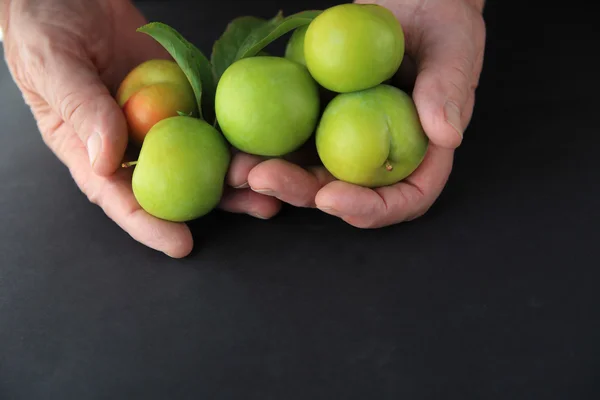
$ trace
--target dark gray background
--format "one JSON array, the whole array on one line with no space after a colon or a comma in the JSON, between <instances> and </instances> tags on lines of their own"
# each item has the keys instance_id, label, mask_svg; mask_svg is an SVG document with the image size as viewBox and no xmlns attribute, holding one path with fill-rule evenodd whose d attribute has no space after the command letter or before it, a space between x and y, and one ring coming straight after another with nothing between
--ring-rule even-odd
<instances>
[{"instance_id":1,"label":"dark gray background","mask_svg":"<svg viewBox=\"0 0 600 400\"><path fill-rule=\"evenodd\" d=\"M412 223L374 231L357 230L317 211L287 209L271 222L218 212L192 224L197 246L193 256L178 262L137 244L81 195L66 170L42 143L34 122L4 64L0 68L0 399L451 399L596 399L600 397L600 297L595 290L599 280L598 95L598 66L591 56L597 47L597 30L586 18L592 13L544 3L543 12L523 8L526 2L490 1L487 8L488 47L475 113L446 190L428 215ZM322 8L335 2L239 2L220 0L212 12L201 8L209 2L143 2L147 17L173 25L206 52L229 20L241 14L271 16L281 7L287 14L304 8Z\"/></svg>"}]
</instances>

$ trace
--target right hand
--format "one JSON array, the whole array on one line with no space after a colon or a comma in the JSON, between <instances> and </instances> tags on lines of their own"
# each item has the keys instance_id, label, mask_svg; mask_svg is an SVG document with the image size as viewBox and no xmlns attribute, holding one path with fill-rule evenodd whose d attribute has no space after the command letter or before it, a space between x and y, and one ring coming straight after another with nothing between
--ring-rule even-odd
<instances>
[{"instance_id":1,"label":"right hand","mask_svg":"<svg viewBox=\"0 0 600 400\"><path fill-rule=\"evenodd\" d=\"M148 22L129 0L3 0L0 5L0 23L4 36L4 55L10 71L26 102L30 106L45 143L68 168L77 185L92 203L99 205L109 217L139 242L177 258L187 256L193 248L192 234L186 224L168 222L154 217L144 211L135 199L131 187L131 169L120 168L128 142L127 126L124 116L113 96L121 81L132 68L149 59L170 57L158 43L145 34L137 33L136 29ZM281 205L279 200L258 194L248 189L236 189L228 188L220 206L227 211L245 213L267 219L277 213ZM229 174L229 181L247 173L248 166L240 156L233 159Z\"/></svg>"}]
</instances>

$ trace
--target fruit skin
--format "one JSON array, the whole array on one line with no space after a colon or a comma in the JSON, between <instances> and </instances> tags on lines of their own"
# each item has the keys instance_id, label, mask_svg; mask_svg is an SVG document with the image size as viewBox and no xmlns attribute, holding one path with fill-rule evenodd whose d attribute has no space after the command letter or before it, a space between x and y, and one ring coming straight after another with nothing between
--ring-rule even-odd
<instances>
[{"instance_id":1,"label":"fruit skin","mask_svg":"<svg viewBox=\"0 0 600 400\"><path fill-rule=\"evenodd\" d=\"M420 164L424 158L428 147L429 141L421 125L417 111L412 98L400 89L387 85L379 85L366 90L339 95L329 103L321 118L316 134L316 145L318 154L326 169L339 180L366 187L377 187L386 186L399 182L411 174ZM389 171L385 164L392 167Z\"/></svg>"},{"instance_id":2,"label":"fruit skin","mask_svg":"<svg viewBox=\"0 0 600 400\"><path fill-rule=\"evenodd\" d=\"M164 119L155 124L149 131L141 148L138 160L133 173L132 186L135 197L143 209L152 215L165 220L179 222L189 221L205 215L217 206L222 196L225 178L231 158L227 142L215 128L203 120L185 116L178 116Z\"/></svg>"},{"instance_id":3,"label":"fruit skin","mask_svg":"<svg viewBox=\"0 0 600 400\"><path fill-rule=\"evenodd\" d=\"M304 55L307 67L316 81L324 87L335 92L344 93L371 88L391 78L397 71L404 57L405 43L402 27L393 14L385 7L373 4L355 4L351 3L331 7L325 10L312 21L308 27L304 43Z\"/></svg>"},{"instance_id":4,"label":"fruit skin","mask_svg":"<svg viewBox=\"0 0 600 400\"><path fill-rule=\"evenodd\" d=\"M287 43L285 51L285 57L306 67L306 62L304 56L304 43L306 32L308 28L308 24L295 29ZM320 106L322 111L326 106L326 105L338 94L325 88L317 83L320 94Z\"/></svg>"},{"instance_id":5,"label":"fruit skin","mask_svg":"<svg viewBox=\"0 0 600 400\"><path fill-rule=\"evenodd\" d=\"M307 24L295 29L287 43L284 54L285 58L289 59L298 63L306 67L306 63L304 55L304 42L306 33L309 25Z\"/></svg>"},{"instance_id":6,"label":"fruit skin","mask_svg":"<svg viewBox=\"0 0 600 400\"><path fill-rule=\"evenodd\" d=\"M263 156L281 156L296 150L307 141L314 132L320 113L320 103L318 86L305 67L282 57L265 56L244 58L230 65L222 76L217 86L215 101L215 108L218 124L227 140L236 148L247 153Z\"/></svg>"},{"instance_id":7,"label":"fruit skin","mask_svg":"<svg viewBox=\"0 0 600 400\"><path fill-rule=\"evenodd\" d=\"M154 124L166 118L179 115L178 110L188 115L195 115L198 111L194 92L186 76L176 62L170 60L154 59L140 64L130 72L121 83L116 94L116 100L123 111L128 124L130 140L138 145L142 144L147 133Z\"/></svg>"}]
</instances>

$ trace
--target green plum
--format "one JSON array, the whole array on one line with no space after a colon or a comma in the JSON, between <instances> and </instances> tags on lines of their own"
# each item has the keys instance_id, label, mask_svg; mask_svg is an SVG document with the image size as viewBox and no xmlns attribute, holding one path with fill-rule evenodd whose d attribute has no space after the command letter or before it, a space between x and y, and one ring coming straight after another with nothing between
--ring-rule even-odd
<instances>
[{"instance_id":1,"label":"green plum","mask_svg":"<svg viewBox=\"0 0 600 400\"><path fill-rule=\"evenodd\" d=\"M307 24L295 29L287 43L285 50L285 58L289 59L298 63L302 65L306 66L304 54L304 42L307 29L309 25Z\"/></svg>"},{"instance_id":2,"label":"green plum","mask_svg":"<svg viewBox=\"0 0 600 400\"><path fill-rule=\"evenodd\" d=\"M306 32L308 28L308 24L303 26L296 28L287 43L285 53L285 58L292 60L306 67L306 64L304 56L304 43ZM321 111L325 108L328 103L338 94L325 88L321 85L317 83L320 95L320 101Z\"/></svg>"},{"instance_id":3,"label":"green plum","mask_svg":"<svg viewBox=\"0 0 600 400\"><path fill-rule=\"evenodd\" d=\"M236 148L247 153L263 156L281 156L296 150L306 142L314 132L320 113L320 103L318 86L305 67L282 57L265 56L246 58L236 61L226 69L217 86L215 101L215 109L219 126L227 140Z\"/></svg>"},{"instance_id":4,"label":"green plum","mask_svg":"<svg viewBox=\"0 0 600 400\"><path fill-rule=\"evenodd\" d=\"M414 102L410 96L396 87L382 84L362 91L340 94L329 103L322 116L316 134L316 144L318 155L326 169L339 180L366 187L376 187L387 186L398 182L409 176L421 163L425 156L429 142L420 122Z\"/></svg>"},{"instance_id":5,"label":"green plum","mask_svg":"<svg viewBox=\"0 0 600 400\"><path fill-rule=\"evenodd\" d=\"M307 68L318 83L329 90L339 93L344 93L367 89L378 85L393 77L399 68L404 56L405 40L402 27L391 11L382 6L373 4L359 4L349 3L328 8L315 18L309 25L305 35L304 46L304 56Z\"/></svg>"},{"instance_id":6,"label":"green plum","mask_svg":"<svg viewBox=\"0 0 600 400\"><path fill-rule=\"evenodd\" d=\"M176 116L164 119L155 124L146 135L132 176L132 186L134 194L141 207L150 214L162 219L177 222L189 221L203 216L215 208L221 199L226 174L228 170L231 156L226 140L215 128L203 120L186 116Z\"/></svg>"}]
</instances>

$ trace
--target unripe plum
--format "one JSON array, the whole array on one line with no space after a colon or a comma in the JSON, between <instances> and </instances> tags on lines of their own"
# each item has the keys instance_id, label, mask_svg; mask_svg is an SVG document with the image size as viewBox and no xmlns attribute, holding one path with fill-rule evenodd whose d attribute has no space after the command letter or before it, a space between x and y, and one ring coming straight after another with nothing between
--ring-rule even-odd
<instances>
[{"instance_id":1,"label":"unripe plum","mask_svg":"<svg viewBox=\"0 0 600 400\"><path fill-rule=\"evenodd\" d=\"M320 103L318 86L305 67L293 61L281 57L263 56L240 59L229 66L222 76L217 87L215 101L215 108L218 124L227 140L236 148L247 153L264 156L281 156L296 150L306 142L314 132L320 113Z\"/></svg>"},{"instance_id":2,"label":"unripe plum","mask_svg":"<svg viewBox=\"0 0 600 400\"><path fill-rule=\"evenodd\" d=\"M132 186L135 197L143 209L152 215L165 220L180 222L196 219L208 213L217 206L222 196L226 174L228 170L231 156L226 140L213 126L200 119L184 116L176 116L161 120L150 129L142 145L132 179Z\"/></svg>"},{"instance_id":3,"label":"unripe plum","mask_svg":"<svg viewBox=\"0 0 600 400\"><path fill-rule=\"evenodd\" d=\"M390 10L382 6L373 4L358 4L350 3L331 7L325 10L312 21L307 29L304 42L304 56L307 68L318 83L329 90L339 93L344 93L371 88L388 80L396 73L403 59L405 47L403 30L399 22Z\"/></svg>"},{"instance_id":4,"label":"unripe plum","mask_svg":"<svg viewBox=\"0 0 600 400\"><path fill-rule=\"evenodd\" d=\"M379 85L373 88L350 93L340 94L329 103L323 114L316 132L316 145L319 156L327 170L339 180L366 187L374 187L387 186L398 182L409 176L420 164L425 156L429 142L420 122L418 113L411 97L400 89L387 85Z\"/></svg>"},{"instance_id":5,"label":"unripe plum","mask_svg":"<svg viewBox=\"0 0 600 400\"><path fill-rule=\"evenodd\" d=\"M306 66L306 63L304 55L304 44L306 32L309 25L307 24L295 29L287 43L285 50L285 58L289 59L298 63L302 65Z\"/></svg>"}]
</instances>

